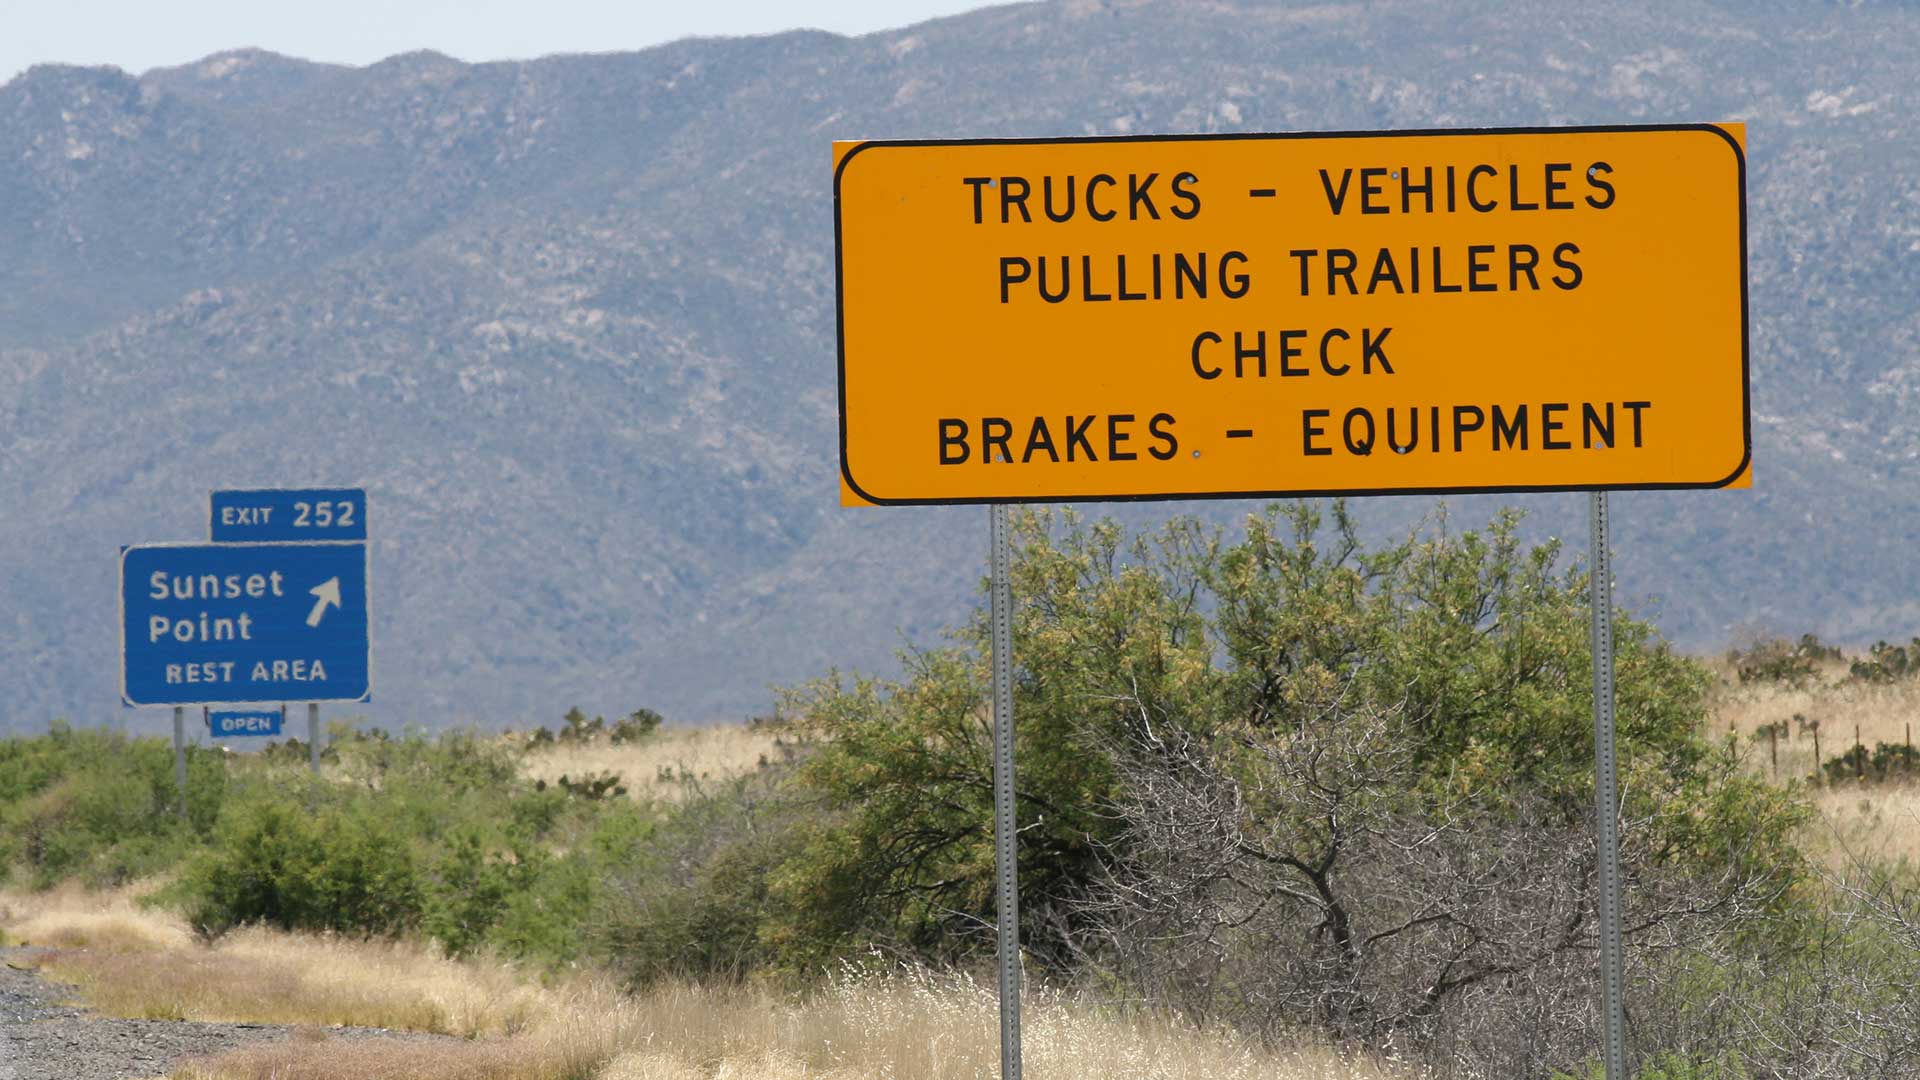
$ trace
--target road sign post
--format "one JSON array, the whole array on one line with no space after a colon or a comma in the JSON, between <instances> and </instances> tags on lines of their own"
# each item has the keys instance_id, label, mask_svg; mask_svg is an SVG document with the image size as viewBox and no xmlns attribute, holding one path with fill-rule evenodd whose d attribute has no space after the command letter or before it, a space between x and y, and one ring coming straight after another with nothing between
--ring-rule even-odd
<instances>
[{"instance_id":1,"label":"road sign post","mask_svg":"<svg viewBox=\"0 0 1920 1080\"><path fill-rule=\"evenodd\" d=\"M321 770L321 760L319 706L318 702L308 702L308 722L310 769L317 778Z\"/></svg>"},{"instance_id":2,"label":"road sign post","mask_svg":"<svg viewBox=\"0 0 1920 1080\"><path fill-rule=\"evenodd\" d=\"M1595 829L1597 868L1597 913L1600 950L1604 1066L1606 1080L1627 1080L1624 999L1624 964L1621 919L1622 900L1618 821L1619 816L1615 711L1615 673L1609 503L1607 491L1590 493L1590 605L1595 753Z\"/></svg>"},{"instance_id":3,"label":"road sign post","mask_svg":"<svg viewBox=\"0 0 1920 1080\"><path fill-rule=\"evenodd\" d=\"M185 745L184 708L177 705L173 711L174 761L177 788L179 795L179 815L184 822L188 817L188 780Z\"/></svg>"},{"instance_id":4,"label":"road sign post","mask_svg":"<svg viewBox=\"0 0 1920 1080\"><path fill-rule=\"evenodd\" d=\"M1750 486L1744 126L1693 125L834 144L842 503L849 505L993 504L992 648L1003 1078L1019 1075L1012 731L1004 503L1021 502L1588 490L1592 499L1597 842L1608 1080L1625 1080L1607 490Z\"/></svg>"},{"instance_id":5,"label":"road sign post","mask_svg":"<svg viewBox=\"0 0 1920 1080\"><path fill-rule=\"evenodd\" d=\"M990 593L994 822L997 890L996 901L998 988L1000 1003L1002 1080L1019 1080L1021 1073L1021 968L1018 928L1017 820L1015 802L1014 721L1012 691L1011 596L1010 570L1011 554L1007 505L995 504L990 509Z\"/></svg>"},{"instance_id":6,"label":"road sign post","mask_svg":"<svg viewBox=\"0 0 1920 1080\"><path fill-rule=\"evenodd\" d=\"M336 544L147 545L125 548L122 555L123 700L132 705L267 702L287 699L364 701L370 692L365 543Z\"/></svg>"}]
</instances>

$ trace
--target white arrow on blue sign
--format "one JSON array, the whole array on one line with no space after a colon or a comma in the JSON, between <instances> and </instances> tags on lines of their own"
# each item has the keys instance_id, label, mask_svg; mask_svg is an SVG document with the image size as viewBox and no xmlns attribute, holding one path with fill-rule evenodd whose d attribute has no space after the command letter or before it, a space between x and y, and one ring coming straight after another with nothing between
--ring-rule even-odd
<instances>
[{"instance_id":1,"label":"white arrow on blue sign","mask_svg":"<svg viewBox=\"0 0 1920 1080\"><path fill-rule=\"evenodd\" d=\"M122 549L123 700L130 705L173 705L285 701L364 701L370 694L370 651L365 543L142 545Z\"/></svg>"}]
</instances>

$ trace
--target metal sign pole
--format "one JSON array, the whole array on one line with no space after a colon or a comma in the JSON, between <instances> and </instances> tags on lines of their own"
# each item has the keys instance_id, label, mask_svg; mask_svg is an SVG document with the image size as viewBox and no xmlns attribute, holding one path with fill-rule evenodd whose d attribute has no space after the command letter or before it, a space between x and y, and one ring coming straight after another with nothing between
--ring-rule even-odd
<instances>
[{"instance_id":1,"label":"metal sign pole","mask_svg":"<svg viewBox=\"0 0 1920 1080\"><path fill-rule=\"evenodd\" d=\"M315 776L319 776L321 769L321 751L319 743L319 704L311 701L308 705L308 722L310 761L311 770Z\"/></svg>"},{"instance_id":2,"label":"metal sign pole","mask_svg":"<svg viewBox=\"0 0 1920 1080\"><path fill-rule=\"evenodd\" d=\"M1001 1080L1021 1080L1020 1021L1020 971L1014 780L1014 734L1011 675L1011 626L1010 543L1007 505L991 505L991 572L990 601L994 760L994 818L997 879L998 978L1001 1030Z\"/></svg>"},{"instance_id":3,"label":"metal sign pole","mask_svg":"<svg viewBox=\"0 0 1920 1080\"><path fill-rule=\"evenodd\" d=\"M1590 595L1596 776L1595 791L1595 825L1598 860L1598 901L1605 1072L1606 1080L1629 1080L1626 1064L1625 1025L1623 998L1624 970L1621 925L1621 873L1619 859L1619 819L1615 716L1613 609L1608 493L1598 490L1590 493Z\"/></svg>"},{"instance_id":4,"label":"metal sign pole","mask_svg":"<svg viewBox=\"0 0 1920 1080\"><path fill-rule=\"evenodd\" d=\"M185 747L184 707L175 705L173 714L174 755L176 779L179 792L179 815L183 821L188 818L187 799L187 767Z\"/></svg>"}]
</instances>

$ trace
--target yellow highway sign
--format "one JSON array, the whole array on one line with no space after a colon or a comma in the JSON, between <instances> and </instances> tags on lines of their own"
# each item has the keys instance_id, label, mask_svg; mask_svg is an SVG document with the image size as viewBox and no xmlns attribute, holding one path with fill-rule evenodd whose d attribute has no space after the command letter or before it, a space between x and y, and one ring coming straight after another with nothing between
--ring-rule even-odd
<instances>
[{"instance_id":1,"label":"yellow highway sign","mask_svg":"<svg viewBox=\"0 0 1920 1080\"><path fill-rule=\"evenodd\" d=\"M1738 486L1749 484L1744 127L1721 125L1075 139L835 143L842 500L850 505Z\"/></svg>"}]
</instances>

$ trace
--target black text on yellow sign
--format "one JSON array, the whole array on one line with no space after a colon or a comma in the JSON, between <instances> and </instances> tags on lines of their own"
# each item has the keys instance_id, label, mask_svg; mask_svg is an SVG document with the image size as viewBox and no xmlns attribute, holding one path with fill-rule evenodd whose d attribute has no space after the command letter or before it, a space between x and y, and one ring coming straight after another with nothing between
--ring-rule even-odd
<instances>
[{"instance_id":1,"label":"black text on yellow sign","mask_svg":"<svg viewBox=\"0 0 1920 1080\"><path fill-rule=\"evenodd\" d=\"M1744 127L1731 125L1043 140L835 143L843 502L855 505L1616 488L1707 488L1749 483Z\"/></svg>"}]
</instances>

